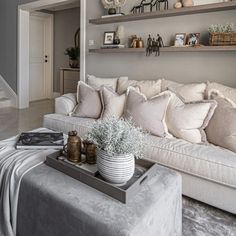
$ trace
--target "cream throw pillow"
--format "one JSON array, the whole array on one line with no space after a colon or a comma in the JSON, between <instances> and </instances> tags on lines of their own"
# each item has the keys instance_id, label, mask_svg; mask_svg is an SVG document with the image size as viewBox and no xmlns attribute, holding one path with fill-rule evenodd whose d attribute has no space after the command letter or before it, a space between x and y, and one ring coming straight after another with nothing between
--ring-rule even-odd
<instances>
[{"instance_id":1,"label":"cream throw pillow","mask_svg":"<svg viewBox=\"0 0 236 236\"><path fill-rule=\"evenodd\" d=\"M169 132L176 137L183 139L192 143L201 143L206 141L206 135L204 131L208 124L212 116L217 105L215 101L207 101L191 103L185 103L175 94L170 91L171 95L171 99L167 110L166 117L166 121Z\"/></svg>"},{"instance_id":2,"label":"cream throw pillow","mask_svg":"<svg viewBox=\"0 0 236 236\"><path fill-rule=\"evenodd\" d=\"M163 92L169 89L168 88L168 87L180 85L183 85L180 83L178 83L174 81L170 80L162 79L161 82L161 92Z\"/></svg>"},{"instance_id":3,"label":"cream throw pillow","mask_svg":"<svg viewBox=\"0 0 236 236\"><path fill-rule=\"evenodd\" d=\"M146 96L138 92L133 87L129 88L124 115L125 119L131 119L136 125L141 127L145 130L157 136L163 137L166 136L167 131L165 121L165 117L166 111L170 98L170 94L165 94L159 95L147 100Z\"/></svg>"},{"instance_id":4,"label":"cream throw pillow","mask_svg":"<svg viewBox=\"0 0 236 236\"><path fill-rule=\"evenodd\" d=\"M100 91L95 89L81 81L78 84L79 100L78 104L72 114L72 116L77 116L83 118L91 118L96 119L100 118L100 117L102 110L102 105L100 97Z\"/></svg>"},{"instance_id":5,"label":"cream throw pillow","mask_svg":"<svg viewBox=\"0 0 236 236\"><path fill-rule=\"evenodd\" d=\"M105 119L110 117L114 117L119 118L123 115L125 103L126 101L126 96L125 94L121 95L118 94L111 89L107 87L103 86L101 90L101 97L103 108L101 119Z\"/></svg>"},{"instance_id":6,"label":"cream throw pillow","mask_svg":"<svg viewBox=\"0 0 236 236\"><path fill-rule=\"evenodd\" d=\"M105 86L112 87L112 88L115 92L117 88L118 77L114 78L100 78L93 75L88 75L87 78L87 84L92 87L96 89L100 89L102 87L100 86Z\"/></svg>"},{"instance_id":7,"label":"cream throw pillow","mask_svg":"<svg viewBox=\"0 0 236 236\"><path fill-rule=\"evenodd\" d=\"M205 95L206 91L206 86L208 86L204 83L196 83L192 84L187 84L181 85L181 84L169 86L168 89L169 90L175 93L179 96L183 98L185 102L195 102L204 100Z\"/></svg>"},{"instance_id":8,"label":"cream throw pillow","mask_svg":"<svg viewBox=\"0 0 236 236\"><path fill-rule=\"evenodd\" d=\"M161 80L144 80L140 81L134 80L128 80L128 78L124 79L125 78L122 78L118 80L118 85L117 92L120 94L122 94L126 92L128 87L132 86L133 87L137 87L140 89L141 93L145 95L147 98L151 98L154 96L158 95L161 91Z\"/></svg>"},{"instance_id":9,"label":"cream throw pillow","mask_svg":"<svg viewBox=\"0 0 236 236\"><path fill-rule=\"evenodd\" d=\"M212 82L212 83L208 81L207 86L207 92L208 98L210 98L212 90L217 90L220 94L234 102L236 105L236 88L232 88L218 83Z\"/></svg>"},{"instance_id":10,"label":"cream throw pillow","mask_svg":"<svg viewBox=\"0 0 236 236\"><path fill-rule=\"evenodd\" d=\"M215 99L217 101L218 105L212 118L207 128L206 129L207 138L210 143L226 148L234 152L236 152L236 104L230 101L222 95L219 91L215 92L210 92L209 90L210 94L209 95L211 99Z\"/></svg>"}]
</instances>

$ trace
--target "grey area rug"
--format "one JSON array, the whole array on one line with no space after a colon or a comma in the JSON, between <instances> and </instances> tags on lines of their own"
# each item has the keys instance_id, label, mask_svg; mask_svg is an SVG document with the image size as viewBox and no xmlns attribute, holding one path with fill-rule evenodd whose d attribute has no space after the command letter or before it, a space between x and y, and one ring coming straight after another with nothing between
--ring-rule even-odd
<instances>
[{"instance_id":1,"label":"grey area rug","mask_svg":"<svg viewBox=\"0 0 236 236\"><path fill-rule=\"evenodd\" d=\"M183 236L236 236L236 216L234 215L220 210L205 204L183 196Z\"/></svg>"}]
</instances>

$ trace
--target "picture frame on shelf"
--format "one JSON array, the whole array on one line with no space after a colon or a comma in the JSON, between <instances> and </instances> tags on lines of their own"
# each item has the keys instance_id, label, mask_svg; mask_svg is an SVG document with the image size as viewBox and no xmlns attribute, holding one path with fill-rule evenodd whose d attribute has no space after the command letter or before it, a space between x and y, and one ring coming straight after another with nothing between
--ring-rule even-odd
<instances>
[{"instance_id":1,"label":"picture frame on shelf","mask_svg":"<svg viewBox=\"0 0 236 236\"><path fill-rule=\"evenodd\" d=\"M106 45L112 45L114 41L115 35L116 32L114 31L106 31L108 32L104 32L104 37L103 44Z\"/></svg>"},{"instance_id":2,"label":"picture frame on shelf","mask_svg":"<svg viewBox=\"0 0 236 236\"><path fill-rule=\"evenodd\" d=\"M175 36L174 46L177 47L182 47L186 45L186 33L177 33Z\"/></svg>"},{"instance_id":3,"label":"picture frame on shelf","mask_svg":"<svg viewBox=\"0 0 236 236\"><path fill-rule=\"evenodd\" d=\"M200 33L190 33L189 35L188 33L187 41L187 45L190 46L196 46L200 45Z\"/></svg>"}]
</instances>

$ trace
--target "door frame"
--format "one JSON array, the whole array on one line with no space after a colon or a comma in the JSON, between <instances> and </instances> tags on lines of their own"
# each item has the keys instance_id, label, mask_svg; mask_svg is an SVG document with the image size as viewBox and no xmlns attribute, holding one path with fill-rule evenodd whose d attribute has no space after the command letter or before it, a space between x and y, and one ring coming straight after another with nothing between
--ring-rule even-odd
<instances>
[{"instance_id":1,"label":"door frame","mask_svg":"<svg viewBox=\"0 0 236 236\"><path fill-rule=\"evenodd\" d=\"M46 47L48 52L50 56L47 66L45 66L44 75L44 84L45 98L52 98L53 96L53 88L54 68L54 24L54 15L52 14L40 12L34 12L30 13L30 16L34 16L44 18L47 20L47 29L49 32L49 36L48 34L49 40L48 44L46 41ZM30 44L30 39L29 42Z\"/></svg>"},{"instance_id":2,"label":"door frame","mask_svg":"<svg viewBox=\"0 0 236 236\"><path fill-rule=\"evenodd\" d=\"M21 5L18 6L18 41L17 45L18 49L17 68L17 88L18 108L21 109L29 107L29 62L30 64L29 55L29 32L30 12L34 11L43 7L52 6L56 4L63 4L71 0L39 0L33 2ZM80 21L81 33L80 38L81 36L80 45L80 76L81 80L85 81L86 67L86 0L80 0L80 16L81 20Z\"/></svg>"}]
</instances>

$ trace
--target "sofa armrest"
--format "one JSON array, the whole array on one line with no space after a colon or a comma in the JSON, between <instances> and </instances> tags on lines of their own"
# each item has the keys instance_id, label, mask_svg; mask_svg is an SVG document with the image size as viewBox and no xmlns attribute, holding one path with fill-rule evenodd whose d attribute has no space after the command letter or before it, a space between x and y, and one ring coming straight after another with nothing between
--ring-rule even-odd
<instances>
[{"instance_id":1,"label":"sofa armrest","mask_svg":"<svg viewBox=\"0 0 236 236\"><path fill-rule=\"evenodd\" d=\"M69 94L65 94L55 99L55 113L60 114L67 115L72 112L77 104L76 98L76 94L72 93L67 93Z\"/></svg>"}]
</instances>

